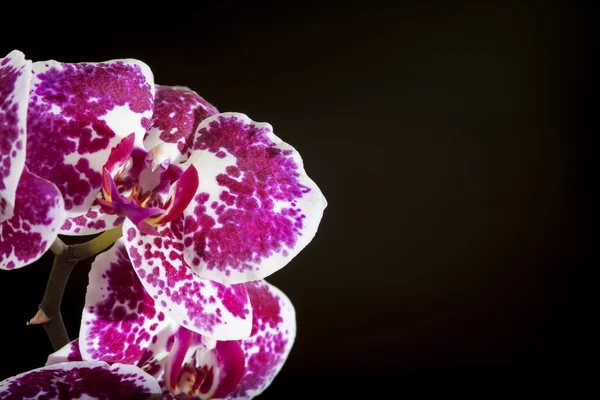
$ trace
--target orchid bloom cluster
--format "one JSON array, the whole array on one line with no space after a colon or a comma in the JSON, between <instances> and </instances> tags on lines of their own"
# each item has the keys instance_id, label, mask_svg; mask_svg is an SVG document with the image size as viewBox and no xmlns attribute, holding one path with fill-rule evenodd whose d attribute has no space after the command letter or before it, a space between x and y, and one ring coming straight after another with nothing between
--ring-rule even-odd
<instances>
[{"instance_id":1,"label":"orchid bloom cluster","mask_svg":"<svg viewBox=\"0 0 600 400\"><path fill-rule=\"evenodd\" d=\"M133 58L96 63L32 62L16 49L0 60L0 269L11 270L31 264L47 252L60 235L80 236L118 230L122 235L105 252L98 254L92 264L79 337L49 356L46 366L0 381L0 398L13 399L71 398L250 399L264 391L282 368L296 336L295 310L287 296L263 279L283 267L314 238L327 203L318 186L306 175L299 153L275 135L270 124L254 122L244 114L219 111L189 88L155 85L150 67Z\"/></svg>"}]
</instances>

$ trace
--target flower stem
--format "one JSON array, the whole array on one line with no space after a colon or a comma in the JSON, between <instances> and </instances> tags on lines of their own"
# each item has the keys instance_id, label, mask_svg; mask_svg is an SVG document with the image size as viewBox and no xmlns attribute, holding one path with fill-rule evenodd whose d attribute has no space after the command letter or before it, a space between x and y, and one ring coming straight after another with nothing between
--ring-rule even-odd
<instances>
[{"instance_id":1,"label":"flower stem","mask_svg":"<svg viewBox=\"0 0 600 400\"><path fill-rule=\"evenodd\" d=\"M118 225L120 226L104 232L97 237L87 242L69 246L71 260L79 260L88 258L99 253L114 243L122 234L122 225Z\"/></svg>"},{"instance_id":2,"label":"flower stem","mask_svg":"<svg viewBox=\"0 0 600 400\"><path fill-rule=\"evenodd\" d=\"M71 272L78 260L70 260L69 246L65 245L61 239L57 238L51 247L51 251L55 254L55 258L45 291L43 299L40 305L38 313L30 323L36 323L36 317L38 317L41 311L42 318L38 322L42 323L55 351L61 348L70 341L64 324L60 310L62 299L67 282Z\"/></svg>"},{"instance_id":3,"label":"flower stem","mask_svg":"<svg viewBox=\"0 0 600 400\"><path fill-rule=\"evenodd\" d=\"M55 352L70 342L60 310L62 300L68 279L74 267L78 261L95 255L112 245L121 235L122 230L120 226L103 233L97 237L87 242L73 245L66 245L61 239L57 238L50 248L55 258L43 298L36 315L27 324L43 324Z\"/></svg>"}]
</instances>

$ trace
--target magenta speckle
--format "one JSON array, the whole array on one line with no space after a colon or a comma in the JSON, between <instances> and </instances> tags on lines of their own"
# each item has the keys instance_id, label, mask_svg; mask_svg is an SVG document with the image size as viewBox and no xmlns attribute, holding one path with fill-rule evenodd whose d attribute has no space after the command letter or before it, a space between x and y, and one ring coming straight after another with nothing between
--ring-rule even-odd
<instances>
[{"instance_id":1,"label":"magenta speckle","mask_svg":"<svg viewBox=\"0 0 600 400\"><path fill-rule=\"evenodd\" d=\"M134 228L129 228L127 232L127 241L131 242L136 236L136 232Z\"/></svg>"}]
</instances>

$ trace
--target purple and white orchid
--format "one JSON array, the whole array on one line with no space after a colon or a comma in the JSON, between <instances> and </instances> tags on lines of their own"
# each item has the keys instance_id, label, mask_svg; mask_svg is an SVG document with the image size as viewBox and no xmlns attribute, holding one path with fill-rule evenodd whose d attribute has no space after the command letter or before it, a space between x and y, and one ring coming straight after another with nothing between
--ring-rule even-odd
<instances>
[{"instance_id":1,"label":"purple and white orchid","mask_svg":"<svg viewBox=\"0 0 600 400\"><path fill-rule=\"evenodd\" d=\"M92 361L131 365L138 367L156 379L165 398L180 398L179 395L202 399L220 398L229 399L250 399L264 391L270 384L283 365L292 347L296 332L295 312L290 300L278 289L262 280L244 283L249 295L252 312L252 331L247 337L240 340L221 340L200 335L179 325L165 314L145 291L143 286L133 271L123 243L119 240L114 247L98 256L92 266L79 338L50 356L47 365L65 362Z\"/></svg>"},{"instance_id":2,"label":"purple and white orchid","mask_svg":"<svg viewBox=\"0 0 600 400\"><path fill-rule=\"evenodd\" d=\"M154 85L151 69L141 61L130 59L93 63L70 64L51 61L31 63L20 51L13 51L0 62L0 269L17 269L38 260L50 247L59 235L86 235L118 230L122 236L111 249L99 255L93 263L79 339L51 356L46 367L0 382L0 389L18 398L18 384L31 389L32 399L59 384L93 398L117 398L110 383L121 379L132 384L123 388L126 397L162 394L167 397L248 399L264 391L283 365L296 335L294 307L284 294L263 280L293 259L314 238L327 203L318 186L306 175L299 152L278 138L269 124L257 123L242 113L222 113L189 88ZM89 393L76 388L96 371L107 381L107 392Z\"/></svg>"}]
</instances>

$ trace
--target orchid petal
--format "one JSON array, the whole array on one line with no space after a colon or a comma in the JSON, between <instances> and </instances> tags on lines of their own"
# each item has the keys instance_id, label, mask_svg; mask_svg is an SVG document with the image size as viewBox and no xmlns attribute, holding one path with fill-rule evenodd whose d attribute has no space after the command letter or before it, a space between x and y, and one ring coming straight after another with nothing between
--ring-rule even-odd
<instances>
[{"instance_id":1,"label":"orchid petal","mask_svg":"<svg viewBox=\"0 0 600 400\"><path fill-rule=\"evenodd\" d=\"M27 157L26 164L32 172L55 183L62 193L69 216L77 216L87 212L102 185L101 170L109 157L112 148L119 144L120 140L133 132L136 145L141 148L143 135L151 123L154 92L153 76L148 66L137 60L126 59L97 63L65 64L54 61L38 62L33 64L33 74L28 114Z\"/></svg>"},{"instance_id":2,"label":"orchid petal","mask_svg":"<svg viewBox=\"0 0 600 400\"><path fill-rule=\"evenodd\" d=\"M173 87L156 85L156 95L152 125L144 137L144 145L147 150L154 150L156 157L156 162L160 163L166 159L174 159L181 156L183 161L191 155L191 149L187 142L188 137L192 136L199 124L209 116L217 114L218 110L193 91L185 87Z\"/></svg>"},{"instance_id":3,"label":"orchid petal","mask_svg":"<svg viewBox=\"0 0 600 400\"><path fill-rule=\"evenodd\" d=\"M11 269L20 268L37 260L48 250L56 238L59 229L65 220L65 213L63 199L57 187L52 183L29 172L26 166L22 173L16 192L16 201L13 217L9 220L2 222L0 226L0 269Z\"/></svg>"},{"instance_id":4,"label":"orchid petal","mask_svg":"<svg viewBox=\"0 0 600 400\"><path fill-rule=\"evenodd\" d=\"M66 362L75 361L83 361L79 345L79 339L75 339L64 346L60 349L55 352L50 354L45 365L48 366Z\"/></svg>"},{"instance_id":5,"label":"orchid petal","mask_svg":"<svg viewBox=\"0 0 600 400\"><path fill-rule=\"evenodd\" d=\"M148 356L157 342L165 343L178 326L165 316L163 312L155 308L154 301L148 295L133 270L121 238L111 248L97 256L92 265L89 275L89 281L80 331L80 348L84 359L140 365Z\"/></svg>"},{"instance_id":6,"label":"orchid petal","mask_svg":"<svg viewBox=\"0 0 600 400\"><path fill-rule=\"evenodd\" d=\"M29 88L31 76L31 61L26 61L24 55L20 51L14 50L4 58L0 58L0 222L10 219L13 215L17 185L25 164L26 130L27 107L29 96Z\"/></svg>"},{"instance_id":7,"label":"orchid petal","mask_svg":"<svg viewBox=\"0 0 600 400\"><path fill-rule=\"evenodd\" d=\"M83 399L95 400L124 399L137 400L153 398L161 392L157 380L139 368L131 365L115 364L111 366L104 362L90 361L82 361L80 362L67 362L35 369L4 380L0 384L0 398L7 400L31 400L54 399L68 400Z\"/></svg>"},{"instance_id":8,"label":"orchid petal","mask_svg":"<svg viewBox=\"0 0 600 400\"><path fill-rule=\"evenodd\" d=\"M156 226L160 237L144 234L129 220L125 221L123 227L126 248L137 274L146 290L164 312L177 323L202 335L223 340L232 340L250 336L252 313L244 285L225 285L202 279L193 273L183 259L182 219L178 218L169 224Z\"/></svg>"},{"instance_id":9,"label":"orchid petal","mask_svg":"<svg viewBox=\"0 0 600 400\"><path fill-rule=\"evenodd\" d=\"M327 202L317 185L306 175L301 158L297 151L274 135L269 124L252 122L245 114L225 113L207 118L200 124L195 136L193 154L185 165L192 164L198 169L200 183L196 196L184 212L186 233L184 259L200 277L223 283L235 283L251 281L266 277L284 266L310 242L316 233Z\"/></svg>"},{"instance_id":10,"label":"orchid petal","mask_svg":"<svg viewBox=\"0 0 600 400\"><path fill-rule=\"evenodd\" d=\"M289 298L277 288L264 281L246 282L254 314L252 334L250 338L242 340L242 348L245 354L246 362L246 371L240 383L235 390L227 399L250 399L260 394L269 386L284 364L294 343L296 332L295 310Z\"/></svg>"}]
</instances>

